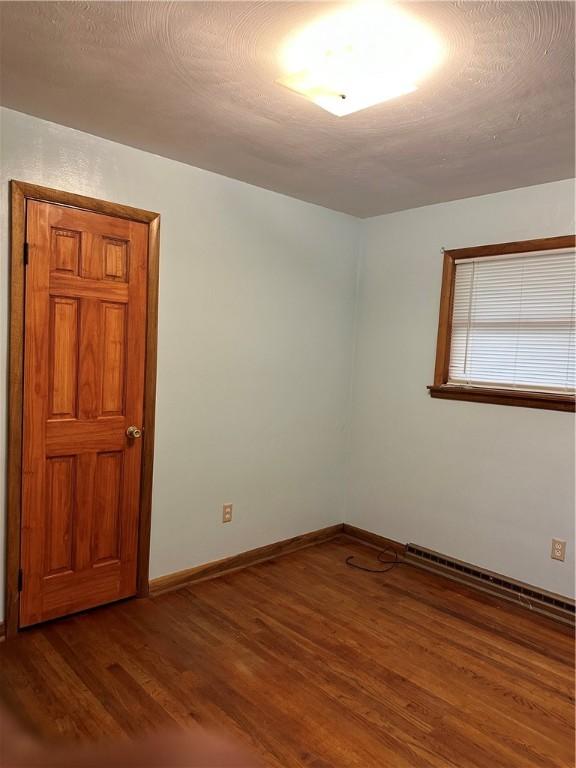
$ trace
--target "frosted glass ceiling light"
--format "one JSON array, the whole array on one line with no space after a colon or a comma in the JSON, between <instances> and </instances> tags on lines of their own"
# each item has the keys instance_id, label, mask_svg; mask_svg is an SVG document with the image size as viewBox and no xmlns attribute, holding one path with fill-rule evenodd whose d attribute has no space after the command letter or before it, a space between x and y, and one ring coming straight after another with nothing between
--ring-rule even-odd
<instances>
[{"instance_id":1,"label":"frosted glass ceiling light","mask_svg":"<svg viewBox=\"0 0 576 768\"><path fill-rule=\"evenodd\" d=\"M416 90L420 81L440 63L443 55L442 46L432 31L411 15L386 2L360 2L313 22L288 40L281 54L282 75L276 82L298 93L334 115L343 116Z\"/></svg>"}]
</instances>

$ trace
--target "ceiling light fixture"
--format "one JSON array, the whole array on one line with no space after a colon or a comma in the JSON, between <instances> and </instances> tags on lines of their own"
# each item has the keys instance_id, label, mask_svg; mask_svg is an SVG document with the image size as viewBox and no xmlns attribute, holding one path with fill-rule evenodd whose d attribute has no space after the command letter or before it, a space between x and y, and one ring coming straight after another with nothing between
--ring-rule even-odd
<instances>
[{"instance_id":1,"label":"ceiling light fixture","mask_svg":"<svg viewBox=\"0 0 576 768\"><path fill-rule=\"evenodd\" d=\"M390 3L370 1L356 3L310 24L288 40L281 54L282 75L276 82L298 93L334 115L343 116L414 91L422 79L440 63L444 51L435 34L419 20Z\"/></svg>"}]
</instances>

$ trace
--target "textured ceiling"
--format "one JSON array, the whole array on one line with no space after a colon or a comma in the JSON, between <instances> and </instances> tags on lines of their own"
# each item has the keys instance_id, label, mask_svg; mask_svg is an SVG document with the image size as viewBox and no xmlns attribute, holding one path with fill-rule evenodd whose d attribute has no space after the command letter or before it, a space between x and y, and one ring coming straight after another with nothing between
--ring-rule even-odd
<instances>
[{"instance_id":1,"label":"textured ceiling","mask_svg":"<svg viewBox=\"0 0 576 768\"><path fill-rule=\"evenodd\" d=\"M277 51L285 36L338 4L309 2L2 2L1 100L5 106L361 217L569 177L574 173L574 4L567 2L410 2L406 8L436 29L449 52L441 68L412 94L339 119L273 82L279 75Z\"/></svg>"}]
</instances>

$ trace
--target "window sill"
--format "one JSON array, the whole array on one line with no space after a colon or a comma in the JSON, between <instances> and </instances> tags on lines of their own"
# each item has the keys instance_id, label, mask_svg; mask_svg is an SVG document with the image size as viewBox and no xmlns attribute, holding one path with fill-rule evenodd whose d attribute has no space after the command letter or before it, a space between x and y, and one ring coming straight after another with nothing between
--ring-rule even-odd
<instances>
[{"instance_id":1,"label":"window sill","mask_svg":"<svg viewBox=\"0 0 576 768\"><path fill-rule=\"evenodd\" d=\"M575 412L575 396L540 392L528 392L489 388L472 387L444 384L442 385L433 385L428 387L431 397L435 398L459 400L544 409Z\"/></svg>"}]
</instances>

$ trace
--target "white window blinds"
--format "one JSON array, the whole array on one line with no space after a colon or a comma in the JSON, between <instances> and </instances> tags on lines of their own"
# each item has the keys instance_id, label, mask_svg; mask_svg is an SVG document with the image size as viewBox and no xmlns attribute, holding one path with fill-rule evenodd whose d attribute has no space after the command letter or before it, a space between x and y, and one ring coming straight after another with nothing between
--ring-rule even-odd
<instances>
[{"instance_id":1,"label":"white window blinds","mask_svg":"<svg viewBox=\"0 0 576 768\"><path fill-rule=\"evenodd\" d=\"M574 392L576 384L576 368L575 251L570 249L545 252L476 258L456 261L449 375L449 383L464 385L553 392Z\"/></svg>"}]
</instances>

